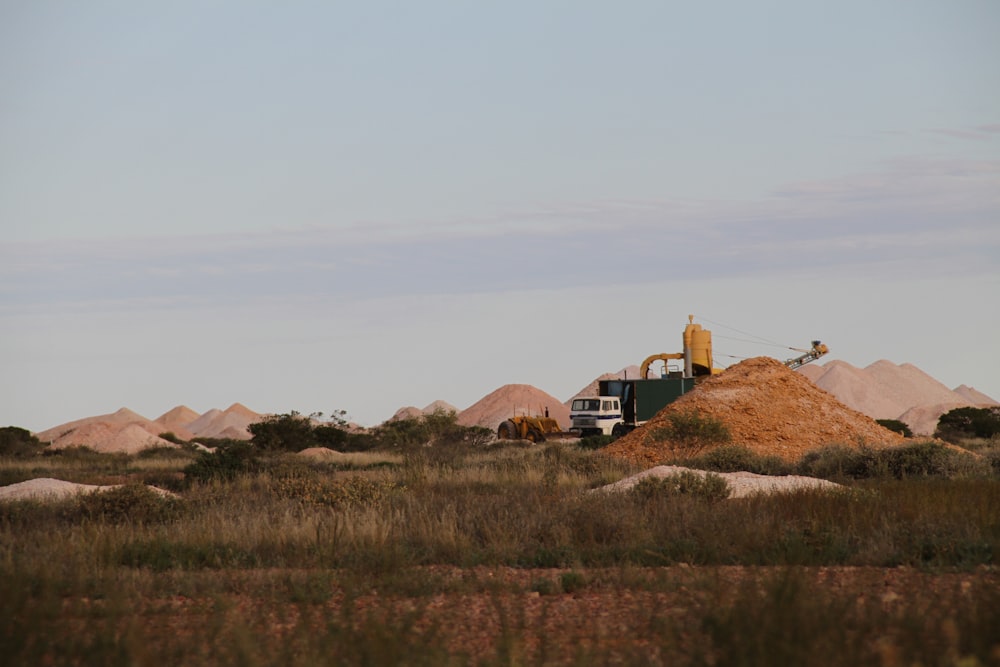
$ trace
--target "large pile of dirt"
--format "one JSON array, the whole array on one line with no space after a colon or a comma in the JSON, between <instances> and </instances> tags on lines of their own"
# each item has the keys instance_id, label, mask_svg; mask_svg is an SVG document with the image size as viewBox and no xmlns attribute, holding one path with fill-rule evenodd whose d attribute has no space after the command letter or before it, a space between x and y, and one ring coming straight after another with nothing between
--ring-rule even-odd
<instances>
[{"instance_id":1,"label":"large pile of dirt","mask_svg":"<svg viewBox=\"0 0 1000 667\"><path fill-rule=\"evenodd\" d=\"M35 434L41 442L49 442L52 448L58 449L76 446L84 446L101 452L116 453L133 453L152 447L176 447L173 443L159 437L160 433L170 432L184 440L190 440L196 436L220 438L247 439L251 437L248 425L260 420L262 416L239 403L235 403L224 411L213 409L201 415L185 406L179 406L169 411L156 420L150 420L127 408L122 408L114 413L81 419L66 423Z\"/></svg>"},{"instance_id":2,"label":"large pile of dirt","mask_svg":"<svg viewBox=\"0 0 1000 667\"><path fill-rule=\"evenodd\" d=\"M417 419L425 415L430 415L438 412L458 414L460 412L454 405L442 400L436 400L421 409L414 406L406 406L401 408L396 411L389 421L396 421L410 419Z\"/></svg>"},{"instance_id":3,"label":"large pile of dirt","mask_svg":"<svg viewBox=\"0 0 1000 667\"><path fill-rule=\"evenodd\" d=\"M127 408L122 408L114 413L72 421L35 434L41 442L49 442L52 449L61 449L77 446L87 447L100 452L109 452L134 453L152 447L175 447L176 445L160 438L158 434L164 432L162 424L152 421Z\"/></svg>"},{"instance_id":4,"label":"large pile of dirt","mask_svg":"<svg viewBox=\"0 0 1000 667\"><path fill-rule=\"evenodd\" d=\"M695 411L703 416L716 418L725 424L732 437L732 443L744 446L761 455L774 455L788 461L798 460L807 451L831 444L884 446L902 443L902 436L880 426L871 418L846 406L801 375L789 369L780 361L765 356L746 360L700 383L698 387L663 409L646 424L608 446L606 451L612 455L647 464L656 464L684 451L679 443L660 438L671 414Z\"/></svg>"},{"instance_id":5,"label":"large pile of dirt","mask_svg":"<svg viewBox=\"0 0 1000 667\"><path fill-rule=\"evenodd\" d=\"M190 423L186 424L186 428L196 436L214 438L251 439L251 434L248 428L249 424L259 421L262 416L239 403L235 403L225 410L211 409Z\"/></svg>"},{"instance_id":6,"label":"large pile of dirt","mask_svg":"<svg viewBox=\"0 0 1000 667\"><path fill-rule=\"evenodd\" d=\"M996 405L997 401L963 384L953 390L912 364L898 364L885 360L878 360L863 369L837 359L824 365L812 364L802 367L799 372L846 405L875 419L899 419L908 425L915 434L932 435L941 414L956 407Z\"/></svg>"},{"instance_id":7,"label":"large pile of dirt","mask_svg":"<svg viewBox=\"0 0 1000 667\"><path fill-rule=\"evenodd\" d=\"M505 420L512 416L518 415L541 416L548 412L550 417L556 419L563 430L568 430L570 424L569 415L569 408L558 399L547 393L530 385L520 384L509 384L501 387L481 399L458 415L458 423L467 426L481 426L494 430Z\"/></svg>"}]
</instances>

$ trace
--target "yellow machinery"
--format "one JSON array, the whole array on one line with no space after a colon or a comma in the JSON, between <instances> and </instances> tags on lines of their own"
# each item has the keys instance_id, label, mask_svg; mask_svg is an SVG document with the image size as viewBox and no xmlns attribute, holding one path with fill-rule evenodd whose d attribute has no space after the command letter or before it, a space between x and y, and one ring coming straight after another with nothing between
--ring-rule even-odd
<instances>
[{"instance_id":1,"label":"yellow machinery","mask_svg":"<svg viewBox=\"0 0 1000 667\"><path fill-rule=\"evenodd\" d=\"M534 417L521 415L511 417L500 424L497 433L498 439L527 440L535 443L544 442L549 435L571 435L562 432L556 419L547 416L543 417Z\"/></svg>"},{"instance_id":2,"label":"yellow machinery","mask_svg":"<svg viewBox=\"0 0 1000 667\"><path fill-rule=\"evenodd\" d=\"M714 367L712 361L712 348L711 331L703 329L701 325L693 322L693 315L689 315L689 322L683 331L683 353L665 353L652 355L643 361L640 368L640 378L645 379L652 363L656 361L684 360L683 377L687 378L710 375L721 373L723 369ZM804 354L785 361L785 365L793 370L813 361L828 353L828 347L819 341L812 341L812 347L808 350L801 350Z\"/></svg>"},{"instance_id":3,"label":"yellow machinery","mask_svg":"<svg viewBox=\"0 0 1000 667\"><path fill-rule=\"evenodd\" d=\"M645 378L652 363L658 360L684 360L684 377L693 377L720 373L723 369L713 367L711 331L703 329L701 325L693 322L693 315L689 315L689 322L686 326L683 333L683 353L665 353L652 355L643 361L640 368L640 378Z\"/></svg>"}]
</instances>

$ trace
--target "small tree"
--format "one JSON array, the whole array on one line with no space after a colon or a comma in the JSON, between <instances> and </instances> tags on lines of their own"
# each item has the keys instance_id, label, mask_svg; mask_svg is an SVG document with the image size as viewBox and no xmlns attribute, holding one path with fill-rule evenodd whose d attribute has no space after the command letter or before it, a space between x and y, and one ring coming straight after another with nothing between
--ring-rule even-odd
<instances>
[{"instance_id":1,"label":"small tree","mask_svg":"<svg viewBox=\"0 0 1000 667\"><path fill-rule=\"evenodd\" d=\"M30 431L19 427L9 426L0 428L0 456L29 457L41 453L45 445L38 440Z\"/></svg>"},{"instance_id":2,"label":"small tree","mask_svg":"<svg viewBox=\"0 0 1000 667\"><path fill-rule=\"evenodd\" d=\"M935 436L945 440L950 440L968 438L980 438L989 439L1000 432L1000 405L986 408L963 407L954 409L942 415L939 419Z\"/></svg>"},{"instance_id":3,"label":"small tree","mask_svg":"<svg viewBox=\"0 0 1000 667\"><path fill-rule=\"evenodd\" d=\"M892 431L899 433L907 438L913 438L913 432L907 424L897 419L877 419L876 422L882 426Z\"/></svg>"},{"instance_id":4,"label":"small tree","mask_svg":"<svg viewBox=\"0 0 1000 667\"><path fill-rule=\"evenodd\" d=\"M248 426L252 436L251 441L253 445L261 450L297 452L307 448L318 446L314 425L310 419L295 411L288 413L268 416L263 419Z\"/></svg>"}]
</instances>

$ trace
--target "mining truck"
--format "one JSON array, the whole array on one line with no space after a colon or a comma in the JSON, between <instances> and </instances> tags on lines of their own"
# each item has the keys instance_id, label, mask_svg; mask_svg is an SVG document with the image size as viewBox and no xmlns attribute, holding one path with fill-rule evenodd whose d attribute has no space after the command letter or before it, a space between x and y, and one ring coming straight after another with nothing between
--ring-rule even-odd
<instances>
[{"instance_id":1,"label":"mining truck","mask_svg":"<svg viewBox=\"0 0 1000 667\"><path fill-rule=\"evenodd\" d=\"M649 420L664 407L695 387L702 378L719 373L723 370L713 366L711 332L694 323L690 315L683 334L683 352L655 354L645 359L640 366L640 375L638 379L599 380L597 396L574 398L571 404L571 432L584 436L593 435L609 435L620 437ZM799 356L784 361L785 365L794 369L819 358L828 352L827 346L818 341L812 341L812 347ZM660 378L651 379L647 378L651 364L659 360L665 362ZM682 368L672 368L668 365L672 362L682 362Z\"/></svg>"}]
</instances>

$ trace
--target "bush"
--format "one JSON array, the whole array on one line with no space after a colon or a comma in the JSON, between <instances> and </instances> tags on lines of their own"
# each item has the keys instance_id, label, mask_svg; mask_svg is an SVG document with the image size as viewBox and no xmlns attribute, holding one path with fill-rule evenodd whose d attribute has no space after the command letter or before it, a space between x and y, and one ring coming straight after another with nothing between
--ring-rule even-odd
<instances>
[{"instance_id":1,"label":"bush","mask_svg":"<svg viewBox=\"0 0 1000 667\"><path fill-rule=\"evenodd\" d=\"M247 427L252 436L251 441L259 450L272 451L284 451L295 452L312 447L318 446L314 425L309 418L301 415L295 411L288 413L268 416L260 421L251 424Z\"/></svg>"},{"instance_id":2,"label":"bush","mask_svg":"<svg viewBox=\"0 0 1000 667\"><path fill-rule=\"evenodd\" d=\"M728 498L730 494L730 488L724 478L710 473L703 475L688 471L684 471L678 474L665 477L658 477L648 476L642 479L630 490L634 496L644 500L653 500L659 498L686 495L708 501L716 501Z\"/></svg>"},{"instance_id":3,"label":"bush","mask_svg":"<svg viewBox=\"0 0 1000 667\"><path fill-rule=\"evenodd\" d=\"M82 494L77 498L75 504L68 509L64 518L89 520L107 523L126 523L149 524L164 523L175 520L181 516L182 503L177 499L161 495L142 484L129 484L105 491Z\"/></svg>"},{"instance_id":4,"label":"bush","mask_svg":"<svg viewBox=\"0 0 1000 667\"><path fill-rule=\"evenodd\" d=\"M923 441L896 447L881 449L862 447L855 449L840 445L830 446L807 453L797 466L797 473L829 479L902 479L916 477L952 479L957 477L988 476L992 473L988 460L977 460L973 455L952 449L933 441Z\"/></svg>"},{"instance_id":5,"label":"bush","mask_svg":"<svg viewBox=\"0 0 1000 667\"><path fill-rule=\"evenodd\" d=\"M260 453L252 444L247 442L237 441L236 443L223 447L219 447L213 452L202 452L194 462L187 466L184 470L186 480L194 480L202 482L215 481L231 481L239 476L259 472L263 469Z\"/></svg>"},{"instance_id":6,"label":"bush","mask_svg":"<svg viewBox=\"0 0 1000 667\"><path fill-rule=\"evenodd\" d=\"M486 428L475 426L469 427L458 424L455 411L445 411L439 409L430 414L414 418L391 420L375 428L373 434L378 447L387 449L410 450L426 446L437 446L460 445L468 449L476 449L483 448L493 440L493 432Z\"/></svg>"},{"instance_id":7,"label":"bush","mask_svg":"<svg viewBox=\"0 0 1000 667\"><path fill-rule=\"evenodd\" d=\"M876 422L885 428L898 433L907 438L913 438L913 432L907 424L897 419L877 419Z\"/></svg>"},{"instance_id":8,"label":"bush","mask_svg":"<svg viewBox=\"0 0 1000 667\"><path fill-rule=\"evenodd\" d=\"M789 474L791 466L779 457L760 455L741 445L723 445L712 450L699 457L688 462L689 467L696 467L701 469L719 472L733 472L744 471L766 475L785 475Z\"/></svg>"},{"instance_id":9,"label":"bush","mask_svg":"<svg viewBox=\"0 0 1000 667\"><path fill-rule=\"evenodd\" d=\"M965 407L952 410L942 415L939 419L935 437L947 440L952 440L966 438L989 438L1000 433L1000 406L993 406L988 408L981 408Z\"/></svg>"},{"instance_id":10,"label":"bush","mask_svg":"<svg viewBox=\"0 0 1000 667\"><path fill-rule=\"evenodd\" d=\"M654 440L671 442L679 449L695 453L709 446L729 443L731 436L729 430L721 420L714 417L702 415L699 411L687 411L670 413L667 418L668 423L652 431L651 436Z\"/></svg>"},{"instance_id":11,"label":"bush","mask_svg":"<svg viewBox=\"0 0 1000 667\"><path fill-rule=\"evenodd\" d=\"M616 438L611 435L591 435L580 438L577 444L581 449L593 450L600 449L612 443Z\"/></svg>"},{"instance_id":12,"label":"bush","mask_svg":"<svg viewBox=\"0 0 1000 667\"><path fill-rule=\"evenodd\" d=\"M10 456L16 458L25 458L38 455L45 446L29 431L20 427L9 426L0 428L0 456Z\"/></svg>"}]
</instances>

